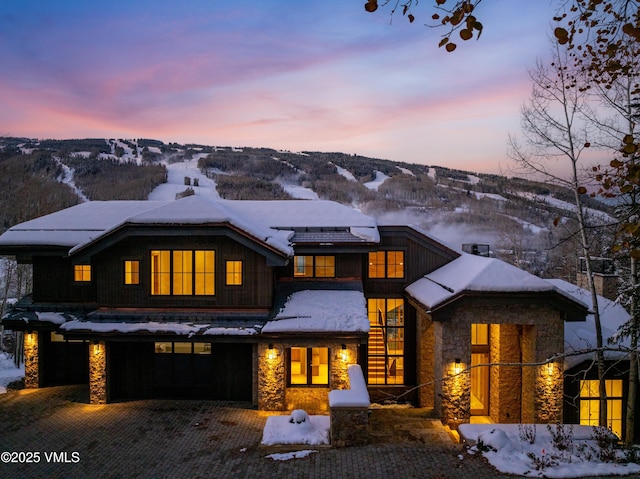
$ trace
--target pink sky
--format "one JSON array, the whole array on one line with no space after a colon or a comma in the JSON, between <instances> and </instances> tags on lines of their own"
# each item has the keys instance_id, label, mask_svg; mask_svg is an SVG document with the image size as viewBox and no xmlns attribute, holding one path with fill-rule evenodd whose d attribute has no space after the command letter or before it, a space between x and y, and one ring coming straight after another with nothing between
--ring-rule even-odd
<instances>
[{"instance_id":1,"label":"pink sky","mask_svg":"<svg viewBox=\"0 0 640 479\"><path fill-rule=\"evenodd\" d=\"M431 2L421 2L413 25L398 15L390 25L388 11L366 14L362 1L328 0L321 2L242 0L232 2L156 0L69 1L9 0L0 24L0 135L40 138L81 138L85 137L152 138L170 142L240 146L260 146L290 150L339 151L399 161L438 165L481 172L499 172L506 167L506 144L508 133L519 133L519 111L530 91L527 69L548 52L547 36L554 8L545 0L485 0L476 14L486 27L480 40L468 42L451 55L437 47L441 31L422 26L432 14Z\"/></svg>"}]
</instances>

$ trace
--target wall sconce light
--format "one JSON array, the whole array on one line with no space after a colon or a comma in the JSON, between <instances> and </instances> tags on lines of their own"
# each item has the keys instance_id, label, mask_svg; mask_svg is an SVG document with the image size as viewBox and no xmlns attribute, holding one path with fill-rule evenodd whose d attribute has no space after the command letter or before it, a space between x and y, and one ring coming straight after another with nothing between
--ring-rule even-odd
<instances>
[{"instance_id":1,"label":"wall sconce light","mask_svg":"<svg viewBox=\"0 0 640 479\"><path fill-rule=\"evenodd\" d=\"M270 360L275 360L277 356L277 353L272 342L268 344L267 354L267 358Z\"/></svg>"},{"instance_id":2,"label":"wall sconce light","mask_svg":"<svg viewBox=\"0 0 640 479\"><path fill-rule=\"evenodd\" d=\"M459 358L455 358L454 363L454 372L455 374L459 374L462 370L461 359Z\"/></svg>"},{"instance_id":3,"label":"wall sconce light","mask_svg":"<svg viewBox=\"0 0 640 479\"><path fill-rule=\"evenodd\" d=\"M554 372L554 366L553 362L550 362L546 364L547 368L546 369L547 375L552 376Z\"/></svg>"},{"instance_id":4,"label":"wall sconce light","mask_svg":"<svg viewBox=\"0 0 640 479\"><path fill-rule=\"evenodd\" d=\"M93 351L94 355L97 355L101 353L101 345L99 341L95 340L93 342Z\"/></svg>"},{"instance_id":5,"label":"wall sconce light","mask_svg":"<svg viewBox=\"0 0 640 479\"><path fill-rule=\"evenodd\" d=\"M349 356L346 344L342 344L341 347L340 357L342 361L346 362L347 361Z\"/></svg>"},{"instance_id":6,"label":"wall sconce light","mask_svg":"<svg viewBox=\"0 0 640 479\"><path fill-rule=\"evenodd\" d=\"M27 331L25 335L26 342L29 343L33 343L33 334L31 331Z\"/></svg>"}]
</instances>

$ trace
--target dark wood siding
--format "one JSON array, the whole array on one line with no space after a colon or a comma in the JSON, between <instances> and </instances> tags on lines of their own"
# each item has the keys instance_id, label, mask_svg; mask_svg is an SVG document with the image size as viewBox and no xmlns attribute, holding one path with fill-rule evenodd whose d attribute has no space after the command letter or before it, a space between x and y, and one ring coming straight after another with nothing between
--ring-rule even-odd
<instances>
[{"instance_id":1,"label":"dark wood siding","mask_svg":"<svg viewBox=\"0 0 640 479\"><path fill-rule=\"evenodd\" d=\"M85 283L77 283L73 281L73 266L69 258L47 257L34 257L33 264L33 298L35 302L45 303L49 302L70 303L90 303L95 302L96 298L97 271L92 264L92 281Z\"/></svg>"},{"instance_id":2,"label":"dark wood siding","mask_svg":"<svg viewBox=\"0 0 640 479\"><path fill-rule=\"evenodd\" d=\"M405 277L401 279L368 279L368 258L364 258L362 275L363 279L366 296L390 297L402 295L405 287L427 274L450 262L458 256L455 252L435 242L409 227L398 226L398 227L385 226L380 228L381 242L377 251L399 250L405 252Z\"/></svg>"},{"instance_id":3,"label":"dark wood siding","mask_svg":"<svg viewBox=\"0 0 640 479\"><path fill-rule=\"evenodd\" d=\"M51 341L49 332L45 331L41 335L41 341L39 345L42 349L42 355L41 359L42 369L42 386L52 386L72 384L87 384L89 377L88 354L88 342Z\"/></svg>"},{"instance_id":4,"label":"dark wood siding","mask_svg":"<svg viewBox=\"0 0 640 479\"><path fill-rule=\"evenodd\" d=\"M97 297L99 304L114 307L197 307L209 308L213 307L234 308L271 308L273 292L273 268L267 266L265 257L227 237L219 236L208 237L195 236L193 237L164 237L160 238L146 237L129 238L119 242L96 255L94 261L97 270L101 272ZM155 250L181 250L213 249L216 253L215 258L216 284L214 296L151 296L150 291L150 251ZM225 286L225 264L227 260L243 260L243 284L239 286ZM125 260L140 260L140 285L124 285L124 264Z\"/></svg>"}]
</instances>

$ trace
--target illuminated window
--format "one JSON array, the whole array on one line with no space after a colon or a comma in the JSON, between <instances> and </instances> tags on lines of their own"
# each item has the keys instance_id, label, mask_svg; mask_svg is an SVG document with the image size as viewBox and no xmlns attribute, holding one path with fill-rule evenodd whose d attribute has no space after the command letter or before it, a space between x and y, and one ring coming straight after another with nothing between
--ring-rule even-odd
<instances>
[{"instance_id":1,"label":"illuminated window","mask_svg":"<svg viewBox=\"0 0 640 479\"><path fill-rule=\"evenodd\" d=\"M128 285L135 285L139 284L140 280L140 275L139 261L135 260L125 260L124 263L124 283Z\"/></svg>"},{"instance_id":2,"label":"illuminated window","mask_svg":"<svg viewBox=\"0 0 640 479\"><path fill-rule=\"evenodd\" d=\"M91 265L82 264L80 265L74 265L74 282L91 282Z\"/></svg>"},{"instance_id":3,"label":"illuminated window","mask_svg":"<svg viewBox=\"0 0 640 479\"><path fill-rule=\"evenodd\" d=\"M178 354L186 354L211 355L211 343L193 342L195 343L185 342L155 342L155 353L162 354L169 354L173 353Z\"/></svg>"},{"instance_id":4,"label":"illuminated window","mask_svg":"<svg viewBox=\"0 0 640 479\"><path fill-rule=\"evenodd\" d=\"M226 285L242 285L243 264L242 261L226 261Z\"/></svg>"},{"instance_id":5,"label":"illuminated window","mask_svg":"<svg viewBox=\"0 0 640 479\"><path fill-rule=\"evenodd\" d=\"M289 384L298 386L305 385L329 385L329 348L304 348L294 347L289 350L290 357L289 366Z\"/></svg>"},{"instance_id":6,"label":"illuminated window","mask_svg":"<svg viewBox=\"0 0 640 479\"><path fill-rule=\"evenodd\" d=\"M404 278L404 251L378 251L376 252L370 252L368 256L368 274L369 278Z\"/></svg>"},{"instance_id":7,"label":"illuminated window","mask_svg":"<svg viewBox=\"0 0 640 479\"><path fill-rule=\"evenodd\" d=\"M599 426L599 380L580 380L580 424L584 425ZM622 438L623 382L620 378L616 380L605 380L605 384L607 399L607 426L620 438Z\"/></svg>"},{"instance_id":8,"label":"illuminated window","mask_svg":"<svg viewBox=\"0 0 640 479\"><path fill-rule=\"evenodd\" d=\"M370 324L370 329L368 343L368 384L404 384L404 300L399 298L370 298L368 302L368 313Z\"/></svg>"},{"instance_id":9,"label":"illuminated window","mask_svg":"<svg viewBox=\"0 0 640 479\"><path fill-rule=\"evenodd\" d=\"M151 295L215 295L215 253L211 250L176 250L172 251L164 250L151 251Z\"/></svg>"},{"instance_id":10,"label":"illuminated window","mask_svg":"<svg viewBox=\"0 0 640 479\"><path fill-rule=\"evenodd\" d=\"M335 277L335 256L294 256L294 277L319 277L321 278Z\"/></svg>"}]
</instances>

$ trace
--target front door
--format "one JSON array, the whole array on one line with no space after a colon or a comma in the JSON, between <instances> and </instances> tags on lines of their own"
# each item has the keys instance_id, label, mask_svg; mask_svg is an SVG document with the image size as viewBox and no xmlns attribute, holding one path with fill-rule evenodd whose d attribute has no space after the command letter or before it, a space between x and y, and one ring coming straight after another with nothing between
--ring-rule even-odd
<instances>
[{"instance_id":1,"label":"front door","mask_svg":"<svg viewBox=\"0 0 640 479\"><path fill-rule=\"evenodd\" d=\"M485 416L489 415L489 400L490 378L490 371L489 366L478 366L490 363L489 344L489 325L485 324L472 324L471 337L472 344L471 367L471 404L470 409L471 415L481 416Z\"/></svg>"}]
</instances>

